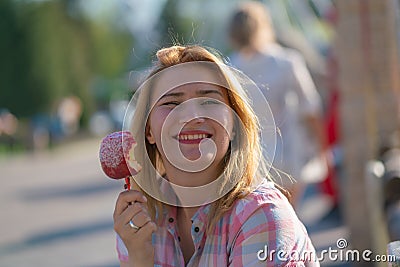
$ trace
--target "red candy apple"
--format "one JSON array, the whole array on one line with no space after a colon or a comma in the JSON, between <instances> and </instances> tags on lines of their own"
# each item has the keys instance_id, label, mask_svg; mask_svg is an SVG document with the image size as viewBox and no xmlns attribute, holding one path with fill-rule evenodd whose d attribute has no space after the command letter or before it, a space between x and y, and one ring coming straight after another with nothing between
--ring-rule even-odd
<instances>
[{"instance_id":1,"label":"red candy apple","mask_svg":"<svg viewBox=\"0 0 400 267\"><path fill-rule=\"evenodd\" d=\"M115 179L120 179L135 175L141 170L141 167L136 160L134 154L134 149L136 145L136 142L130 132L126 131L120 132L115 132L107 136L102 140L99 155L102 168L105 174L109 177Z\"/></svg>"}]
</instances>

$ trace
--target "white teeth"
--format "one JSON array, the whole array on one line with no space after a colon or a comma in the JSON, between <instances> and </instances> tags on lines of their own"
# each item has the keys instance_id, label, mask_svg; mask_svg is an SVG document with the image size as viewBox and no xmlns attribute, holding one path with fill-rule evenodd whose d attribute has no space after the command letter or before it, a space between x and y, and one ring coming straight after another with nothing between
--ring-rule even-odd
<instances>
[{"instance_id":1,"label":"white teeth","mask_svg":"<svg viewBox=\"0 0 400 267\"><path fill-rule=\"evenodd\" d=\"M178 139L179 138L181 140L191 140L202 139L207 138L207 135L205 134L196 134L192 135L179 135Z\"/></svg>"}]
</instances>

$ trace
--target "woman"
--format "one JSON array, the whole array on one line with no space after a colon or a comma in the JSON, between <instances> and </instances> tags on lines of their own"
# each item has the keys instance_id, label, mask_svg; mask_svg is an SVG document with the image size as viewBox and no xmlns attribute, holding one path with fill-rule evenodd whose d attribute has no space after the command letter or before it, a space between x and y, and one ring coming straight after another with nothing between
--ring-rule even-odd
<instances>
[{"instance_id":1,"label":"woman","mask_svg":"<svg viewBox=\"0 0 400 267\"><path fill-rule=\"evenodd\" d=\"M149 78L141 87L137 99L135 94L135 113L133 117L127 116L128 128L137 139L136 159L144 168L135 178L136 189L121 193L117 201L114 213L114 227L118 235L117 249L122 266L305 266L320 266L314 260L308 261L292 255L307 252L316 253L304 227L296 216L287 199L270 179L262 157L259 120L250 106L246 94L238 80L220 58L201 46L175 46L157 51L158 60Z\"/></svg>"}]
</instances>

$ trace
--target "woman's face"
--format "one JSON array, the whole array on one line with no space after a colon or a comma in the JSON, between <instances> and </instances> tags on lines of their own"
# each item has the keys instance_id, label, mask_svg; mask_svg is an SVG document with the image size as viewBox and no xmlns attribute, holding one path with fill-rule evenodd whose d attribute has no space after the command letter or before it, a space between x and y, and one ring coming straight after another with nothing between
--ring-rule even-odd
<instances>
[{"instance_id":1,"label":"woman's face","mask_svg":"<svg viewBox=\"0 0 400 267\"><path fill-rule=\"evenodd\" d=\"M197 82L199 83L191 83L179 86L167 92L157 99L152 99L152 103L155 103L150 113L146 133L146 137L150 144L155 144L159 152L164 163L167 161L176 168L189 172L197 172L207 168L218 168L228 150L234 125L233 112L229 106L229 101L226 89L213 84Z\"/></svg>"}]
</instances>

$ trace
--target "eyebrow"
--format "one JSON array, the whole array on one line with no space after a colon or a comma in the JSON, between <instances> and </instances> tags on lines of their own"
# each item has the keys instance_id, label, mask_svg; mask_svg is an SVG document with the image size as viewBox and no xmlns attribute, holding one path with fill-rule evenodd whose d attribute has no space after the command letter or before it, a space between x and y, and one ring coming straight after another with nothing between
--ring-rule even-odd
<instances>
[{"instance_id":1,"label":"eyebrow","mask_svg":"<svg viewBox=\"0 0 400 267\"><path fill-rule=\"evenodd\" d=\"M159 100L160 100L167 97L179 97L184 95L184 93L182 92L177 92L173 93L168 93L161 96Z\"/></svg>"},{"instance_id":2,"label":"eyebrow","mask_svg":"<svg viewBox=\"0 0 400 267\"><path fill-rule=\"evenodd\" d=\"M218 90L208 89L204 89L206 90L200 90L196 93L200 95L216 94L221 95L219 96L223 97L223 94Z\"/></svg>"},{"instance_id":3,"label":"eyebrow","mask_svg":"<svg viewBox=\"0 0 400 267\"><path fill-rule=\"evenodd\" d=\"M217 94L223 97L223 94L218 90L208 89L204 89L206 90L199 90L195 93L202 96L212 94ZM159 98L161 99L160 100L167 97L179 97L184 96L184 92L175 92L173 93L169 93L165 94Z\"/></svg>"}]
</instances>

